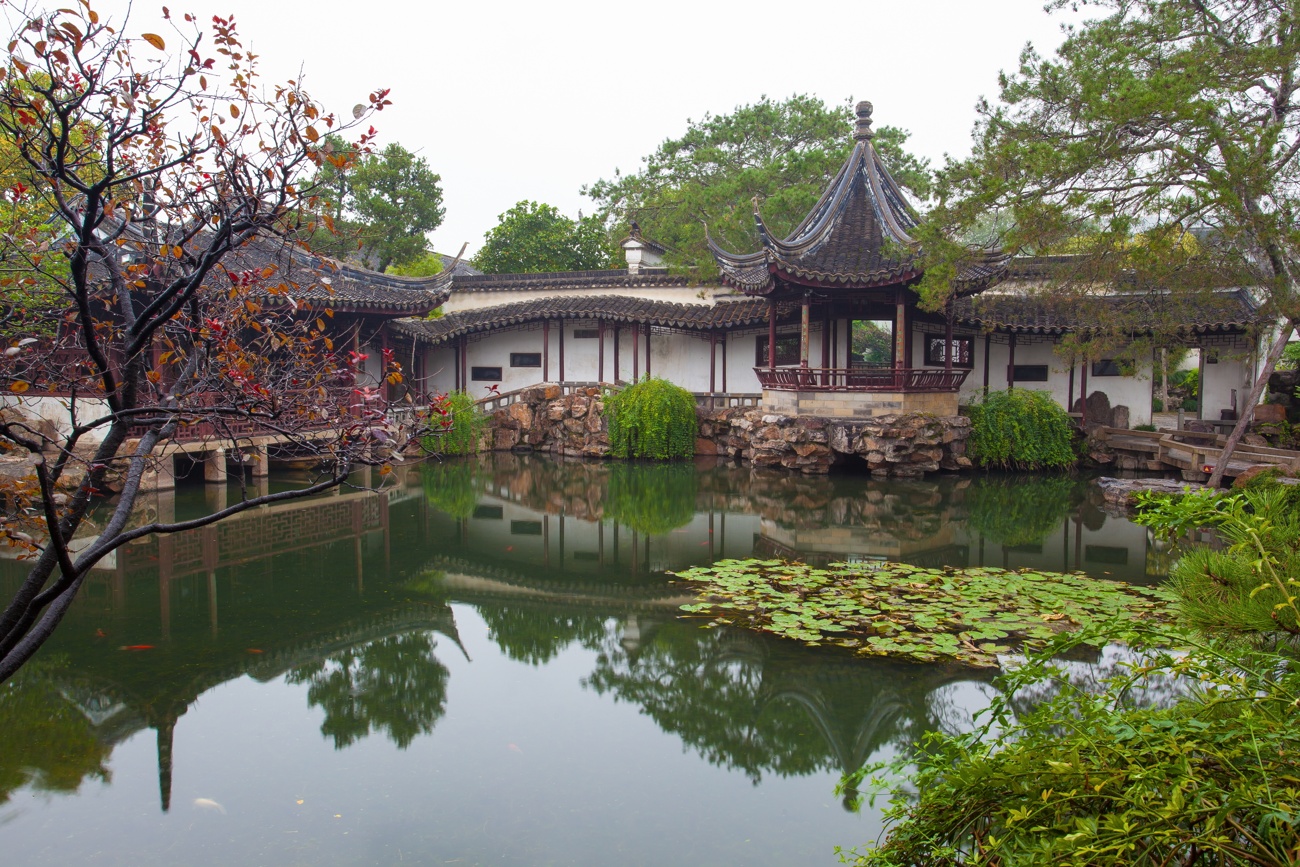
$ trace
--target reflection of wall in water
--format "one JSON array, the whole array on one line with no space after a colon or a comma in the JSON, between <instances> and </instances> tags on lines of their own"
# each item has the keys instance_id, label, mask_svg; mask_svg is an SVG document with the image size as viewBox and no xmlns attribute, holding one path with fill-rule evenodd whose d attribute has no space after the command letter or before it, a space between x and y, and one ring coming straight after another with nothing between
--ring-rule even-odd
<instances>
[{"instance_id":1,"label":"reflection of wall in water","mask_svg":"<svg viewBox=\"0 0 1300 867\"><path fill-rule=\"evenodd\" d=\"M706 560L750 557L760 520L755 516L723 512L696 513L687 524L662 535L647 535L611 520L582 519L561 513L549 514L491 494L481 497L471 516L460 521L435 511L431 516L435 538L441 535L458 542L462 550L508 562L583 575L596 575L619 571L640 574L687 568Z\"/></svg>"},{"instance_id":2,"label":"reflection of wall in water","mask_svg":"<svg viewBox=\"0 0 1300 867\"><path fill-rule=\"evenodd\" d=\"M1059 529L1049 534L1039 542L1016 545L997 544L977 536L968 540L972 560L966 565L991 566L1014 570L1023 568L1064 572L1082 571L1091 576L1140 583L1148 582L1147 565L1148 536L1145 528L1105 514L1085 503L1063 521Z\"/></svg>"},{"instance_id":3,"label":"reflection of wall in water","mask_svg":"<svg viewBox=\"0 0 1300 867\"><path fill-rule=\"evenodd\" d=\"M956 567L989 566L1011 570L1028 569L1065 572L1082 571L1094 577L1110 578L1139 583L1147 580L1148 538L1145 528L1105 514L1085 503L1061 520L1059 527L1036 542L1009 545L992 541L972 529L965 517L946 512L940 521L873 527L845 525L823 527L789 527L764 518L754 551L757 556L778 556L820 564L835 561L881 561L902 562L927 567Z\"/></svg>"}]
</instances>

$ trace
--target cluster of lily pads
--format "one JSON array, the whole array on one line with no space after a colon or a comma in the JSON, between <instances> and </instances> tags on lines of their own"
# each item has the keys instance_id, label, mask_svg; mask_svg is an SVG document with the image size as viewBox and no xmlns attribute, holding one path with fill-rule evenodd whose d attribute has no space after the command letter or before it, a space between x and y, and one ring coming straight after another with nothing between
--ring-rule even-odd
<instances>
[{"instance_id":1,"label":"cluster of lily pads","mask_svg":"<svg viewBox=\"0 0 1300 867\"><path fill-rule=\"evenodd\" d=\"M1050 638L1059 631L1104 622L1144 621L1160 624L1173 623L1173 594L1163 589L1090 578L1081 573L1063 574L1026 570L1010 571L995 568L931 569L896 563L868 564L833 563L821 568L798 562L750 559L725 561L676 573L677 577L699 584L696 603L681 606L687 612L710 616L715 624L740 626L816 645L831 645L853 649L857 654L894 657L921 662L951 662L978 667L997 667L997 655L1012 652L1028 641Z\"/></svg>"}]
</instances>

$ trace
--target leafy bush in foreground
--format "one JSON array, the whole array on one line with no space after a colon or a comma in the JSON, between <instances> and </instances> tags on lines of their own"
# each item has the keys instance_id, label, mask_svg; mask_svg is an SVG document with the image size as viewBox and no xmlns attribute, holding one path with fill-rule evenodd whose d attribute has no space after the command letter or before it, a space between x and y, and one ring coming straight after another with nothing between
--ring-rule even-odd
<instances>
[{"instance_id":1,"label":"leafy bush in foreground","mask_svg":"<svg viewBox=\"0 0 1300 867\"><path fill-rule=\"evenodd\" d=\"M895 792L886 839L878 848L851 856L852 863L874 867L926 865L1183 865L1252 864L1279 867L1300 862L1300 727L1294 723L1300 696L1297 642L1300 624L1296 494L1274 483L1227 496L1214 491L1173 498L1147 498L1138 519L1167 537L1211 526L1229 546L1227 551L1195 552L1179 561L1171 577L1189 624L1215 632L1189 638L1187 653L1156 652L1134 662L1099 691L1075 688L1061 678L1051 659L1075 647L1085 634L1062 636L1006 677L984 726L967 735L928 735L916 760L918 772ZM1153 677L1176 677L1184 693L1167 707L1136 707L1132 700ZM1047 684L1059 688L1056 697L1016 716L1017 698ZM861 775L849 775L844 788L853 789Z\"/></svg>"}]
</instances>

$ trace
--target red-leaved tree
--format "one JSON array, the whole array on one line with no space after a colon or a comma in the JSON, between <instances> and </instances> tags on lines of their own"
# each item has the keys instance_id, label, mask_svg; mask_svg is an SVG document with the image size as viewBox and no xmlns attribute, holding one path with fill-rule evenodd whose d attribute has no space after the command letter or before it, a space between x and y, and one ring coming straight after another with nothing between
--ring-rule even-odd
<instances>
[{"instance_id":1,"label":"red-leaved tree","mask_svg":"<svg viewBox=\"0 0 1300 867\"><path fill-rule=\"evenodd\" d=\"M159 33L137 32L102 19L87 1L49 14L12 11L8 60L0 74L0 152L14 155L0 177L27 177L4 191L4 199L44 218L13 222L0 239L0 291L32 331L6 334L0 368L0 454L28 456L0 479L0 534L31 566L0 614L0 681L12 675L54 631L93 565L116 548L143 535L188 529L267 502L310 495L340 484L358 464L378 464L422 423L418 413L396 414L383 395L402 380L401 366L389 357L367 377L332 325L328 269L293 246L311 215L320 211L309 182L322 165L368 152L374 131L367 118L387 105L386 90L375 91L344 120L326 112L294 81L266 87L230 19L163 15ZM198 521L130 524L136 498L180 441L237 457L268 436L308 451L328 467L313 484L275 493L245 492L238 502ZM331 152L328 133L352 135L347 156ZM94 505L94 535L83 531Z\"/></svg>"}]
</instances>

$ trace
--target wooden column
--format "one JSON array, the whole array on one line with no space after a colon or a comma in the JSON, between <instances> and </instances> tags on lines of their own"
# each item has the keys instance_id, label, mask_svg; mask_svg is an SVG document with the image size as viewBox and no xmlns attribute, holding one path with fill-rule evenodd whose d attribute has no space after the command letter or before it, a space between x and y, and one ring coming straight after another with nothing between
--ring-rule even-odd
<instances>
[{"instance_id":1,"label":"wooden column","mask_svg":"<svg viewBox=\"0 0 1300 867\"><path fill-rule=\"evenodd\" d=\"M648 322L645 326L645 366L646 376L649 377L652 375L651 370L651 326Z\"/></svg>"},{"instance_id":2,"label":"wooden column","mask_svg":"<svg viewBox=\"0 0 1300 867\"><path fill-rule=\"evenodd\" d=\"M453 357L453 390L461 390L460 382L461 378L460 361L459 344L457 343L451 346Z\"/></svg>"},{"instance_id":3,"label":"wooden column","mask_svg":"<svg viewBox=\"0 0 1300 867\"><path fill-rule=\"evenodd\" d=\"M805 294L802 304L801 311L800 340L800 368L809 368L810 344L810 296Z\"/></svg>"},{"instance_id":4,"label":"wooden column","mask_svg":"<svg viewBox=\"0 0 1300 867\"><path fill-rule=\"evenodd\" d=\"M606 326L603 320L598 323L598 371L597 382L604 382L605 346L605 334Z\"/></svg>"},{"instance_id":5,"label":"wooden column","mask_svg":"<svg viewBox=\"0 0 1300 867\"><path fill-rule=\"evenodd\" d=\"M550 329L549 324L549 320L543 320L542 327L542 341L543 369L542 381L545 382L549 381L549 335Z\"/></svg>"},{"instance_id":6,"label":"wooden column","mask_svg":"<svg viewBox=\"0 0 1300 867\"><path fill-rule=\"evenodd\" d=\"M460 343L461 368L463 381L462 390L469 393L470 371L468 364L467 349L467 337L462 337Z\"/></svg>"},{"instance_id":7,"label":"wooden column","mask_svg":"<svg viewBox=\"0 0 1300 867\"><path fill-rule=\"evenodd\" d=\"M946 306L945 315L945 372L951 372L953 368L954 358L956 351L953 332L954 326L953 321L954 315L953 304L953 300L950 298Z\"/></svg>"},{"instance_id":8,"label":"wooden column","mask_svg":"<svg viewBox=\"0 0 1300 867\"><path fill-rule=\"evenodd\" d=\"M724 394L728 391L727 378L727 342L725 334L721 342L722 352L722 390Z\"/></svg>"},{"instance_id":9,"label":"wooden column","mask_svg":"<svg viewBox=\"0 0 1300 867\"><path fill-rule=\"evenodd\" d=\"M776 305L775 300L769 299L769 336L768 359L768 366L770 371L774 371L776 366Z\"/></svg>"},{"instance_id":10,"label":"wooden column","mask_svg":"<svg viewBox=\"0 0 1300 867\"><path fill-rule=\"evenodd\" d=\"M1015 351L1017 343L1017 332L1011 332L1009 342L1009 357L1007 369L1007 384L1008 390L1014 389Z\"/></svg>"},{"instance_id":11,"label":"wooden column","mask_svg":"<svg viewBox=\"0 0 1300 867\"><path fill-rule=\"evenodd\" d=\"M1074 399L1075 373L1076 363L1073 359L1069 373L1067 391L1067 399L1066 406L1067 412L1071 412Z\"/></svg>"}]
</instances>

